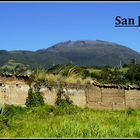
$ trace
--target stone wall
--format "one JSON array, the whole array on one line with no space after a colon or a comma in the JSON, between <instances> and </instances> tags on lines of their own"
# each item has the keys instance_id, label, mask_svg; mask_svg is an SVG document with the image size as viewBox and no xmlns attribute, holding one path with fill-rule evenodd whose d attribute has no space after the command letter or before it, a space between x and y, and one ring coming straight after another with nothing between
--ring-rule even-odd
<instances>
[{"instance_id":1,"label":"stone wall","mask_svg":"<svg viewBox=\"0 0 140 140\"><path fill-rule=\"evenodd\" d=\"M130 108L140 108L140 90L136 89L123 88L115 87L106 87L91 85L87 87L75 85L71 86L68 86L64 87L64 92L68 95L75 105L77 105L81 107L85 107L87 106L91 108L100 109L110 109L112 110ZM28 91L29 87L25 82L24 80L12 79L5 79L0 78L0 103L12 104L24 106L28 95ZM43 95L45 102L51 105L54 105L56 100L57 95L58 87L55 86L50 89L45 86L42 86L40 90L43 94Z\"/></svg>"}]
</instances>

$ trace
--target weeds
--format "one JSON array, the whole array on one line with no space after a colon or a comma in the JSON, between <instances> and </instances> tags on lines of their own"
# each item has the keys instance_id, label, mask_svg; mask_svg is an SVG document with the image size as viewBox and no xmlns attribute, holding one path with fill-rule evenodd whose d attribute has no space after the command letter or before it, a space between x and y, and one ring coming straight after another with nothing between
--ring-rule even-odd
<instances>
[{"instance_id":1,"label":"weeds","mask_svg":"<svg viewBox=\"0 0 140 140\"><path fill-rule=\"evenodd\" d=\"M55 106L51 106L46 104L43 106L29 108L25 108L13 106L4 106L4 113L2 117L9 118L2 120L0 116L0 137L12 137L39 138L95 138L129 138L127 137L139 138L140 134L140 120L139 118L140 110L136 110L130 109L127 110L130 117L125 116L125 112L119 111L104 111L96 110L85 108L82 109L76 106L72 105L62 106L57 105ZM134 115L134 111L136 114ZM11 116L14 115L14 117ZM12 125L12 130L11 128Z\"/></svg>"},{"instance_id":2,"label":"weeds","mask_svg":"<svg viewBox=\"0 0 140 140\"><path fill-rule=\"evenodd\" d=\"M5 126L10 127L10 123L9 123L12 118L15 114L17 110L15 111L13 107L14 106L7 105L3 105L3 106L0 113L0 120L1 126Z\"/></svg>"},{"instance_id":3,"label":"weeds","mask_svg":"<svg viewBox=\"0 0 140 140\"><path fill-rule=\"evenodd\" d=\"M127 110L126 108L126 115L130 116L131 115L137 115L137 114L136 110L132 108L128 108Z\"/></svg>"}]
</instances>

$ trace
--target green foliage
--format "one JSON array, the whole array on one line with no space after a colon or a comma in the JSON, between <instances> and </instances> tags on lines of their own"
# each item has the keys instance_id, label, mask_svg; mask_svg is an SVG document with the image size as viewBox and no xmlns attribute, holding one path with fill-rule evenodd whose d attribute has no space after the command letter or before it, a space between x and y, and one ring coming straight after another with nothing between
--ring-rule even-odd
<instances>
[{"instance_id":1,"label":"green foliage","mask_svg":"<svg viewBox=\"0 0 140 140\"><path fill-rule=\"evenodd\" d=\"M5 105L4 104L0 104L0 114L3 114Z\"/></svg>"},{"instance_id":2,"label":"green foliage","mask_svg":"<svg viewBox=\"0 0 140 140\"><path fill-rule=\"evenodd\" d=\"M80 110L80 108L74 105L73 104L72 100L70 100L69 96L65 94L65 93L62 86L60 86L60 87L57 94L57 98L55 103L56 105L53 110L54 115L62 115L69 114L73 114L78 113L76 112Z\"/></svg>"},{"instance_id":3,"label":"green foliage","mask_svg":"<svg viewBox=\"0 0 140 140\"><path fill-rule=\"evenodd\" d=\"M101 41L96 41L98 42L93 41L94 43L83 40L84 41L75 41L69 44L69 42L59 43L54 46L56 47L52 47L48 49L35 51L36 52L30 51L7 51L1 50L0 53L0 65L3 65L8 62L8 60L12 58L13 59L20 63L24 64L29 65L32 67L42 66L43 67L50 67L54 66L58 64L63 64L65 65L69 63L74 64L81 66L99 66L110 65L108 64L115 66L119 65L120 59L123 63L127 63L126 64L130 62L133 55L137 60L137 62L140 62L140 55L132 50L129 49L123 46L115 44L111 43L113 44L107 43L109 42L104 43ZM67 47L70 45L72 47ZM63 46L65 47L60 47Z\"/></svg>"},{"instance_id":4,"label":"green foliage","mask_svg":"<svg viewBox=\"0 0 140 140\"><path fill-rule=\"evenodd\" d=\"M29 108L28 113L29 114L35 115L37 118L41 118L39 117L44 118L46 119L50 114L53 114L54 106L53 106L46 104L42 105L44 106L40 106Z\"/></svg>"},{"instance_id":5,"label":"green foliage","mask_svg":"<svg viewBox=\"0 0 140 140\"><path fill-rule=\"evenodd\" d=\"M104 66L106 67L83 67L77 66L70 64L72 65L60 65L53 67L46 72L51 73L55 74L56 75L59 75L63 77L69 77L75 76L75 80L76 78L77 77L82 78L83 80L89 77L90 77L94 80L96 80L100 82L101 83L106 84L110 83L115 84L121 84L125 85L130 84L135 84L140 85L140 80L139 82L140 76L140 65L138 64L131 63L131 64L124 65L122 68L118 67ZM46 76L42 76L43 78ZM63 78L61 78L62 80L63 82Z\"/></svg>"},{"instance_id":6,"label":"green foliage","mask_svg":"<svg viewBox=\"0 0 140 140\"><path fill-rule=\"evenodd\" d=\"M64 106L71 105L72 104L72 100L70 100L68 95L66 95L64 91L62 86L60 86L60 87L57 94L57 98L55 104L59 106L66 107Z\"/></svg>"},{"instance_id":7,"label":"green foliage","mask_svg":"<svg viewBox=\"0 0 140 140\"><path fill-rule=\"evenodd\" d=\"M100 74L93 72L91 72L90 75L91 78L95 79L100 80L101 78Z\"/></svg>"},{"instance_id":8,"label":"green foliage","mask_svg":"<svg viewBox=\"0 0 140 140\"><path fill-rule=\"evenodd\" d=\"M128 82L129 80L131 84L136 84L140 85L140 80L139 82L140 78L140 65L138 64L131 64L130 63L129 68L126 74L125 73L125 78L126 78Z\"/></svg>"},{"instance_id":9,"label":"green foliage","mask_svg":"<svg viewBox=\"0 0 140 140\"><path fill-rule=\"evenodd\" d=\"M34 77L34 80L41 81L45 81L46 76L47 72L47 69L43 68L38 68L36 69L35 69L33 73Z\"/></svg>"},{"instance_id":10,"label":"green foliage","mask_svg":"<svg viewBox=\"0 0 140 140\"><path fill-rule=\"evenodd\" d=\"M126 108L126 113L128 116L133 115L137 115L137 114L136 110L132 108L128 108L127 110Z\"/></svg>"},{"instance_id":11,"label":"green foliage","mask_svg":"<svg viewBox=\"0 0 140 140\"><path fill-rule=\"evenodd\" d=\"M6 127L10 127L10 122L13 116L17 113L20 113L16 111L18 110L14 108L16 107L14 107L11 105L4 105L1 110L0 115L0 119L1 127L8 126ZM19 108L21 108L20 106Z\"/></svg>"},{"instance_id":12,"label":"green foliage","mask_svg":"<svg viewBox=\"0 0 140 140\"><path fill-rule=\"evenodd\" d=\"M87 70L83 70L82 75L83 78L86 78L91 76L90 72Z\"/></svg>"},{"instance_id":13,"label":"green foliage","mask_svg":"<svg viewBox=\"0 0 140 140\"><path fill-rule=\"evenodd\" d=\"M40 106L32 108L25 108L13 106L8 106L6 107L9 113L14 113L14 116L6 122L2 121L0 116L0 137L9 138L45 138L43 137L52 138L139 138L140 134L140 127L139 125L140 121L139 117L140 113L140 109L129 109L121 111L115 111L95 110L87 108L83 108L83 109L73 105L66 106L65 108L60 106L50 106L46 104L44 106ZM8 113L7 114L8 117Z\"/></svg>"},{"instance_id":14,"label":"green foliage","mask_svg":"<svg viewBox=\"0 0 140 140\"><path fill-rule=\"evenodd\" d=\"M121 84L125 84L125 80L123 72L119 71L119 69L117 68L112 69L110 68L103 68L100 75L100 78L97 79L102 83L106 83Z\"/></svg>"},{"instance_id":15,"label":"green foliage","mask_svg":"<svg viewBox=\"0 0 140 140\"><path fill-rule=\"evenodd\" d=\"M28 97L27 97L25 105L28 107L34 107L42 105L44 105L44 100L41 92L38 91L40 90L37 90L33 91L33 87L32 89L31 86L28 92Z\"/></svg>"},{"instance_id":16,"label":"green foliage","mask_svg":"<svg viewBox=\"0 0 140 140\"><path fill-rule=\"evenodd\" d=\"M91 83L96 80L100 83L107 84L121 84L125 85L132 84L140 85L140 80L139 82L140 76L140 66L139 64L135 64L134 59L132 63L130 64L124 64L122 68L118 67L113 67L109 65L108 66L100 67L94 66L96 67L89 67L77 66L73 64L65 65L55 65L55 66L48 69L44 67L45 68L41 67L35 68L30 69L24 65L11 60L8 63L8 65L4 65L6 66L0 68L0 72L2 76L4 72L11 74L11 73L18 74L23 73L21 74L27 75L25 74L29 75L29 79L30 80L26 81L30 87L33 81L43 82L56 81L58 81L72 83L82 83L84 84L87 78L90 78L91 79Z\"/></svg>"},{"instance_id":17,"label":"green foliage","mask_svg":"<svg viewBox=\"0 0 140 140\"><path fill-rule=\"evenodd\" d=\"M73 113L73 115L77 113L82 111L83 110L79 107L75 105L66 103L67 102L62 102L61 105L58 105L53 108L53 111L54 115L72 115ZM63 107L62 105L63 103Z\"/></svg>"},{"instance_id":18,"label":"green foliage","mask_svg":"<svg viewBox=\"0 0 140 140\"><path fill-rule=\"evenodd\" d=\"M3 73L7 73L17 75L17 74L21 74L22 72L22 74L26 72L29 68L29 66L21 63L19 63L12 59L9 59L7 63L5 65L1 66L0 71Z\"/></svg>"},{"instance_id":19,"label":"green foliage","mask_svg":"<svg viewBox=\"0 0 140 140\"><path fill-rule=\"evenodd\" d=\"M64 67L64 65L63 65L57 64L59 65L52 66L52 67L48 69L48 73L55 74L59 74L60 70L62 70Z\"/></svg>"},{"instance_id":20,"label":"green foliage","mask_svg":"<svg viewBox=\"0 0 140 140\"><path fill-rule=\"evenodd\" d=\"M134 59L131 59L131 64L136 64L136 59L132 58Z\"/></svg>"},{"instance_id":21,"label":"green foliage","mask_svg":"<svg viewBox=\"0 0 140 140\"><path fill-rule=\"evenodd\" d=\"M78 75L82 75L82 74L84 70L83 68L78 66L72 65L68 65L64 67L60 72L62 75L63 76L69 76L73 74Z\"/></svg>"}]
</instances>

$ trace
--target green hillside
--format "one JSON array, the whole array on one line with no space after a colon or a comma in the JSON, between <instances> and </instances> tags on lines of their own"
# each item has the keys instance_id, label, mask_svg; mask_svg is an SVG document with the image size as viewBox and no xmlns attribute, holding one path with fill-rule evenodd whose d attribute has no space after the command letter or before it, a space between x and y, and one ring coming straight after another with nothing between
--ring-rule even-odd
<instances>
[{"instance_id":1,"label":"green hillside","mask_svg":"<svg viewBox=\"0 0 140 140\"><path fill-rule=\"evenodd\" d=\"M140 53L126 47L118 44L105 41L97 40L80 40L78 41L69 41L61 42L50 47L46 49L42 49L35 51L17 50L19 51L10 51L0 50L0 66L7 64L9 60L14 59L16 62L31 66L32 67L40 67L38 66L45 67L49 67L47 68L54 66L58 64L64 64L62 65L69 64L69 63L81 66L107 66L105 65L119 66L121 61L121 65L131 63L131 59L136 59L137 64L140 64Z\"/></svg>"}]
</instances>

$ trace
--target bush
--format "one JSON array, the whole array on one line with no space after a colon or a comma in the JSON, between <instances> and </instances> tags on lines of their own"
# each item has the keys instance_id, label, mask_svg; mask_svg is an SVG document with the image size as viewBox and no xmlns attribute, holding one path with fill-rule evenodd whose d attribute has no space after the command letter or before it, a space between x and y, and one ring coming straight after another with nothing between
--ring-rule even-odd
<instances>
[{"instance_id":1,"label":"bush","mask_svg":"<svg viewBox=\"0 0 140 140\"><path fill-rule=\"evenodd\" d=\"M84 77L82 78L86 78L90 76L91 76L90 72L87 70L83 70L82 76Z\"/></svg>"},{"instance_id":2,"label":"bush","mask_svg":"<svg viewBox=\"0 0 140 140\"><path fill-rule=\"evenodd\" d=\"M28 92L28 97L27 97L25 105L28 107L34 107L42 105L44 105L44 100L41 92L39 92L39 90L32 91L34 90L30 87L29 91Z\"/></svg>"},{"instance_id":3,"label":"bush","mask_svg":"<svg viewBox=\"0 0 140 140\"><path fill-rule=\"evenodd\" d=\"M73 104L72 103L72 102L69 98L69 96L64 93L62 86L61 85L59 91L58 89L57 98L55 104L59 106L64 106L62 107L69 105Z\"/></svg>"},{"instance_id":4,"label":"bush","mask_svg":"<svg viewBox=\"0 0 140 140\"><path fill-rule=\"evenodd\" d=\"M78 112L80 111L78 110L82 110L80 108L74 105L73 104L72 100L70 100L69 96L65 94L65 93L62 86L60 86L60 87L57 94L57 98L55 103L56 105L53 109L53 113L56 115L61 115L70 114L74 114Z\"/></svg>"},{"instance_id":5,"label":"bush","mask_svg":"<svg viewBox=\"0 0 140 140\"><path fill-rule=\"evenodd\" d=\"M139 82L140 76L140 65L138 64L130 64L129 66L129 70L128 68L126 75L125 73L125 77L129 82L130 80L131 84L136 84L140 85L140 80Z\"/></svg>"}]
</instances>

